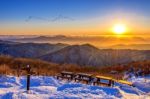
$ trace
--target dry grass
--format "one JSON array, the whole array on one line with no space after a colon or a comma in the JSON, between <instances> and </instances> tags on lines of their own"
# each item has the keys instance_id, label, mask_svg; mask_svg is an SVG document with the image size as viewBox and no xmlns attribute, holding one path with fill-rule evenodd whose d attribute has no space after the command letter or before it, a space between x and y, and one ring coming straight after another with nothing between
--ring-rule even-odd
<instances>
[{"instance_id":1,"label":"dry grass","mask_svg":"<svg viewBox=\"0 0 150 99\"><path fill-rule=\"evenodd\" d=\"M150 74L150 61L134 62L130 63L130 64L114 66L93 67L91 66L81 66L66 64L59 64L51 63L35 59L18 58L14 58L9 56L0 56L0 74L14 75L18 76L27 74L26 73L23 69L24 68L28 65L30 65L32 69L33 74L38 75L56 75L56 74L61 72L62 71L68 71L77 73L78 72L88 73L96 75L100 75L111 76L118 79L122 78L123 72L129 70L131 66L134 67L135 71L139 69L142 69L144 72L144 74ZM117 74L115 74L109 73L112 71L117 71Z\"/></svg>"}]
</instances>

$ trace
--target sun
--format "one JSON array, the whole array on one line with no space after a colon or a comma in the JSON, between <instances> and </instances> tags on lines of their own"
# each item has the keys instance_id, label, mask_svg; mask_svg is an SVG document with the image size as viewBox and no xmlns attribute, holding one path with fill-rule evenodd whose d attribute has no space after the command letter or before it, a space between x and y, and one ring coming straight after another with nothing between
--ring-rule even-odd
<instances>
[{"instance_id":1,"label":"sun","mask_svg":"<svg viewBox=\"0 0 150 99\"><path fill-rule=\"evenodd\" d=\"M113 32L118 35L121 35L125 33L127 29L126 29L125 25L121 24L116 24L113 28Z\"/></svg>"}]
</instances>

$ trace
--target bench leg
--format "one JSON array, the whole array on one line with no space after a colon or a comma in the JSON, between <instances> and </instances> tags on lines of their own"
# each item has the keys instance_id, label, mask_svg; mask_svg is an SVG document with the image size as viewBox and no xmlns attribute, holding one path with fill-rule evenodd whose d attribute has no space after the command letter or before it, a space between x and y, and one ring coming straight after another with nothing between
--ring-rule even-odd
<instances>
[{"instance_id":1,"label":"bench leg","mask_svg":"<svg viewBox=\"0 0 150 99\"><path fill-rule=\"evenodd\" d=\"M111 87L112 85L112 81L110 79L109 82L108 86Z\"/></svg>"},{"instance_id":2,"label":"bench leg","mask_svg":"<svg viewBox=\"0 0 150 99\"><path fill-rule=\"evenodd\" d=\"M98 82L93 82L93 85L98 85Z\"/></svg>"},{"instance_id":3,"label":"bench leg","mask_svg":"<svg viewBox=\"0 0 150 99\"><path fill-rule=\"evenodd\" d=\"M95 85L95 82L93 82L93 85Z\"/></svg>"},{"instance_id":4,"label":"bench leg","mask_svg":"<svg viewBox=\"0 0 150 99\"><path fill-rule=\"evenodd\" d=\"M59 79L58 75L56 78Z\"/></svg>"},{"instance_id":5,"label":"bench leg","mask_svg":"<svg viewBox=\"0 0 150 99\"><path fill-rule=\"evenodd\" d=\"M86 81L87 85L89 82L90 81Z\"/></svg>"},{"instance_id":6,"label":"bench leg","mask_svg":"<svg viewBox=\"0 0 150 99\"><path fill-rule=\"evenodd\" d=\"M112 87L114 87L114 81L112 81Z\"/></svg>"}]
</instances>

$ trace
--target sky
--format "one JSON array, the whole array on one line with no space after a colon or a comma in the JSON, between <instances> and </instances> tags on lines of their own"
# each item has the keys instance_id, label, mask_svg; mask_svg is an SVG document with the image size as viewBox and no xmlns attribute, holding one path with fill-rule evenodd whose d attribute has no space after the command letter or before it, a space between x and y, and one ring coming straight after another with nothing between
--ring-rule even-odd
<instances>
[{"instance_id":1,"label":"sky","mask_svg":"<svg viewBox=\"0 0 150 99\"><path fill-rule=\"evenodd\" d=\"M0 35L57 35L61 34L66 35L111 35L112 33L112 28L114 25L119 23L124 24L127 29L127 34L134 35L149 35L150 33L150 0L0 0Z\"/></svg>"}]
</instances>

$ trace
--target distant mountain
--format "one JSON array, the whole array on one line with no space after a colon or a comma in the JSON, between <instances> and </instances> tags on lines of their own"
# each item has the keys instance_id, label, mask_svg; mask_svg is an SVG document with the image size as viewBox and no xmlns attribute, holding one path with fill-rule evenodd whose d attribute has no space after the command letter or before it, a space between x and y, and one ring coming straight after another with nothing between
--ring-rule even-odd
<instances>
[{"instance_id":1,"label":"distant mountain","mask_svg":"<svg viewBox=\"0 0 150 99\"><path fill-rule=\"evenodd\" d=\"M83 66L87 65L94 66L105 66L109 65L124 64L135 61L140 61L150 59L149 54L150 56L150 51L145 52L147 51L130 50L121 50L103 49L97 49L97 48L93 46L88 44L83 44L85 45L78 45L68 46L53 53L48 54L41 57L41 59L48 61L62 64L66 63L73 64L77 64Z\"/></svg>"},{"instance_id":2,"label":"distant mountain","mask_svg":"<svg viewBox=\"0 0 150 99\"><path fill-rule=\"evenodd\" d=\"M150 44L132 44L128 45L120 44L119 45L115 45L110 47L110 48L117 49L132 49L145 50L150 50Z\"/></svg>"},{"instance_id":3,"label":"distant mountain","mask_svg":"<svg viewBox=\"0 0 150 99\"><path fill-rule=\"evenodd\" d=\"M46 36L40 36L36 35L38 36L22 36L16 37L18 36L14 37L4 37L8 39L4 39L6 40L13 41L23 43L32 43L30 42L35 43L60 43L60 42L62 43L74 45L77 44L83 44L87 43L95 46L101 49L105 48L109 49L107 48L120 49L133 49L150 50L149 46L150 42L150 38L148 37L149 38L137 37L129 37L127 36L119 38L115 36L70 36L60 35L48 36L44 35ZM121 44L130 44L128 45L119 45Z\"/></svg>"},{"instance_id":4,"label":"distant mountain","mask_svg":"<svg viewBox=\"0 0 150 99\"><path fill-rule=\"evenodd\" d=\"M5 41L0 40L0 54L5 55L9 55L14 57L33 58L41 59L46 61L53 62L61 64L76 64L82 66L110 66L118 64L126 64L131 62L136 61L150 60L150 50L142 50L116 49L99 49L89 44L77 45L69 45L60 43L56 44L42 43L19 43L15 42Z\"/></svg>"},{"instance_id":5,"label":"distant mountain","mask_svg":"<svg viewBox=\"0 0 150 99\"><path fill-rule=\"evenodd\" d=\"M11 39L13 41L26 41L30 42L35 41L48 41L59 40L63 40L69 38L63 35L57 35L55 36L41 36L33 37L25 38Z\"/></svg>"},{"instance_id":6,"label":"distant mountain","mask_svg":"<svg viewBox=\"0 0 150 99\"><path fill-rule=\"evenodd\" d=\"M96 55L99 51L100 50L95 47L88 44L84 44L86 45L74 45L66 47L60 50L53 53L48 54L41 57L41 59L48 61L51 61L57 63L69 63L73 64L86 65L90 65L92 60L88 60L91 59L89 58L94 59L92 57ZM95 62L93 59L93 64Z\"/></svg>"},{"instance_id":7,"label":"distant mountain","mask_svg":"<svg viewBox=\"0 0 150 99\"><path fill-rule=\"evenodd\" d=\"M40 44L36 43L21 43L17 44L1 43L0 46L0 54L13 56L15 57L19 57L34 58L39 57L49 53L51 53L61 49L67 46L67 45L59 43L57 44L52 44L44 43Z\"/></svg>"},{"instance_id":8,"label":"distant mountain","mask_svg":"<svg viewBox=\"0 0 150 99\"><path fill-rule=\"evenodd\" d=\"M0 44L18 44L18 42L14 42L10 41L0 40Z\"/></svg>"}]
</instances>

